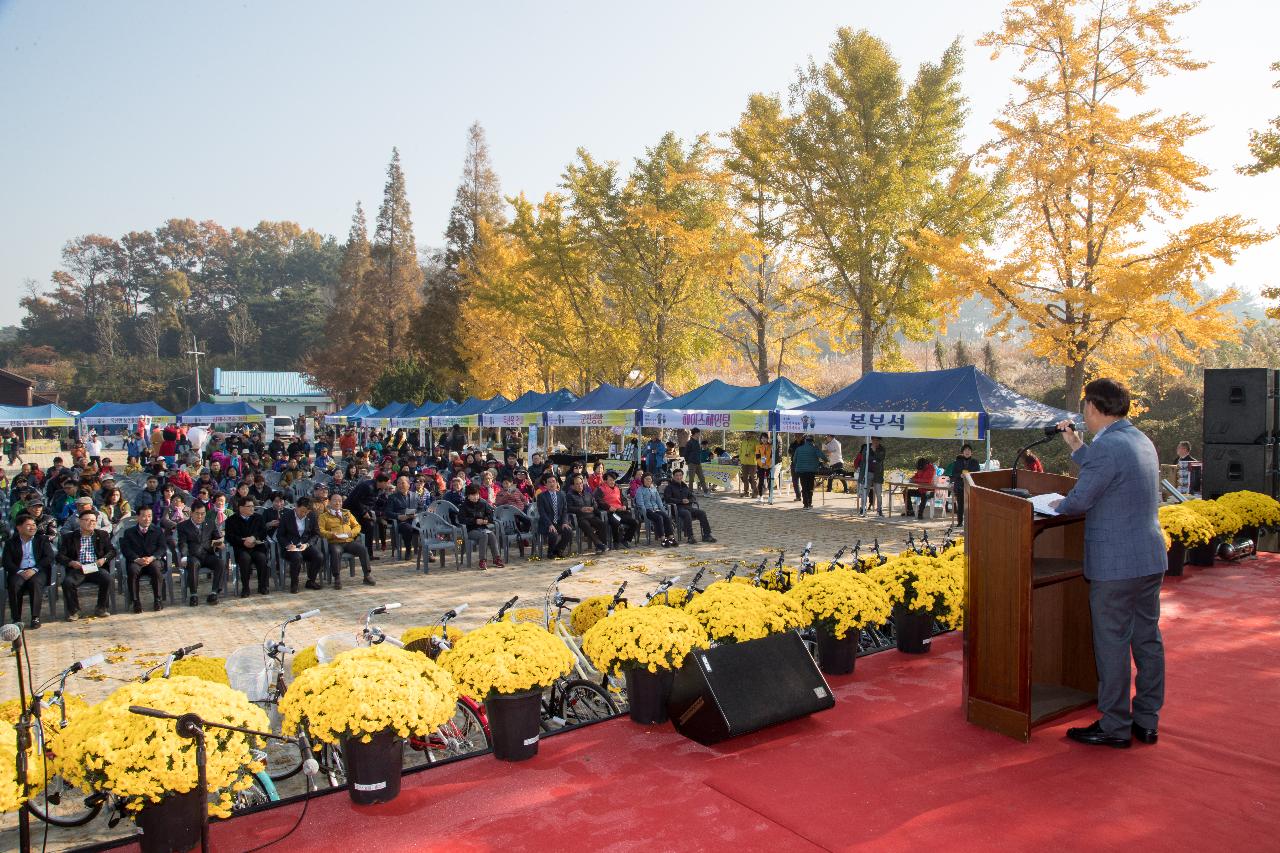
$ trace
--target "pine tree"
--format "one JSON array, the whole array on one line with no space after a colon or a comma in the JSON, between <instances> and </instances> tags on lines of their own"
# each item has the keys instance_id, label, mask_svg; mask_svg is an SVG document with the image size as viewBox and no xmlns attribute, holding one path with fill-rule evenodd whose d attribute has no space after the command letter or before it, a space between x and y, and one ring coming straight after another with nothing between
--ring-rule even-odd
<instances>
[{"instance_id":1,"label":"pine tree","mask_svg":"<svg viewBox=\"0 0 1280 853\"><path fill-rule=\"evenodd\" d=\"M486 221L496 229L505 225L507 221L500 184L491 162L484 130L477 120L468 129L467 149L461 180L458 186L445 235L446 245L444 259L445 265L456 271L464 259L474 261L474 247L479 235L479 222Z\"/></svg>"},{"instance_id":2,"label":"pine tree","mask_svg":"<svg viewBox=\"0 0 1280 853\"><path fill-rule=\"evenodd\" d=\"M955 345L954 352L954 366L959 367L970 366L974 364L974 360L968 348L963 339L958 339Z\"/></svg>"},{"instance_id":3,"label":"pine tree","mask_svg":"<svg viewBox=\"0 0 1280 853\"><path fill-rule=\"evenodd\" d=\"M377 300L377 314L385 321L384 365L390 362L403 343L399 336L422 303L421 290L423 275L419 264L410 211L398 149L394 148L387 172L387 179L370 249L371 267L361 294L362 301Z\"/></svg>"},{"instance_id":4,"label":"pine tree","mask_svg":"<svg viewBox=\"0 0 1280 853\"><path fill-rule=\"evenodd\" d=\"M989 339L984 344L982 353L983 363L983 372L994 380L998 381L999 364L994 347Z\"/></svg>"}]
</instances>

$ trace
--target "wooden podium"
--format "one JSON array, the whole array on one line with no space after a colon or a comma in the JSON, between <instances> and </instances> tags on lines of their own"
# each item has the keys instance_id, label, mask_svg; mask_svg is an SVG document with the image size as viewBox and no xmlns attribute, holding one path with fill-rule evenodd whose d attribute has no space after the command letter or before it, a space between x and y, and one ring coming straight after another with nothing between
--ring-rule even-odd
<instances>
[{"instance_id":1,"label":"wooden podium","mask_svg":"<svg viewBox=\"0 0 1280 853\"><path fill-rule=\"evenodd\" d=\"M1030 501L999 492L1013 485L1013 472L1006 470L964 474L967 485L965 534L966 592L963 701L968 722L1029 742L1032 729L1064 714L1096 702L1097 678L1093 649L1087 584L1083 576L1084 516L1034 517ZM1076 481L1071 477L1018 470L1017 485L1033 494L1068 493Z\"/></svg>"}]
</instances>

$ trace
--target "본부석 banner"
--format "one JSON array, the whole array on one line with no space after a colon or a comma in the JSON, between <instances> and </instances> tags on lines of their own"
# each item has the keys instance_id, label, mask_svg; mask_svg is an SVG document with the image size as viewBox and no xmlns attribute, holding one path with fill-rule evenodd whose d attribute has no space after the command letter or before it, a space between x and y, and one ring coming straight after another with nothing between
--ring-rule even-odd
<instances>
[{"instance_id":1,"label":"\ubcf8\ubd80\uc11d banner","mask_svg":"<svg viewBox=\"0 0 1280 853\"><path fill-rule=\"evenodd\" d=\"M832 412L793 410L779 411L779 431L786 433L825 433L841 435L875 435L886 437L945 439L980 439L986 436L985 418L980 413L964 412Z\"/></svg>"}]
</instances>

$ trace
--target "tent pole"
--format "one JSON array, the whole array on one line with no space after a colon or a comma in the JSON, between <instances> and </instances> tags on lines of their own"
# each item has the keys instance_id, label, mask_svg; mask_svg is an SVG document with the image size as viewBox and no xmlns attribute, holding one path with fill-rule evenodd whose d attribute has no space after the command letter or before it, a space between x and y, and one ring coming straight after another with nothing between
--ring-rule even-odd
<instances>
[{"instance_id":1,"label":"tent pole","mask_svg":"<svg viewBox=\"0 0 1280 853\"><path fill-rule=\"evenodd\" d=\"M988 427L986 434L986 463L990 465L991 459L991 431Z\"/></svg>"},{"instance_id":2,"label":"tent pole","mask_svg":"<svg viewBox=\"0 0 1280 853\"><path fill-rule=\"evenodd\" d=\"M870 439L869 435L863 437L863 447L860 452L863 458L863 469L860 481L862 486L861 490L861 515L864 516L868 513L871 484L869 482L869 459L871 450Z\"/></svg>"},{"instance_id":3,"label":"tent pole","mask_svg":"<svg viewBox=\"0 0 1280 853\"><path fill-rule=\"evenodd\" d=\"M772 506L774 502L775 480L775 472L777 468L777 433L771 430L769 434L771 447L770 456L770 465L768 474L769 492L769 504Z\"/></svg>"}]
</instances>

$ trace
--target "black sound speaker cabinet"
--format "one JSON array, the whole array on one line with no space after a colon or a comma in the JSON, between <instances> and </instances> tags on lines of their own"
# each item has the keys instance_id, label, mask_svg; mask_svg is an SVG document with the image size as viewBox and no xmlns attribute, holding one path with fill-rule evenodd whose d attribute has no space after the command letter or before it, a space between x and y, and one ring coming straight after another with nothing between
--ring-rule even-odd
<instances>
[{"instance_id":1,"label":"black sound speaker cabinet","mask_svg":"<svg viewBox=\"0 0 1280 853\"><path fill-rule=\"evenodd\" d=\"M1206 444L1204 450L1202 488L1203 498L1213 499L1230 492L1251 490L1276 497L1276 467L1275 444Z\"/></svg>"},{"instance_id":2,"label":"black sound speaker cabinet","mask_svg":"<svg viewBox=\"0 0 1280 853\"><path fill-rule=\"evenodd\" d=\"M1203 438L1205 444L1260 444L1269 442L1275 437L1277 420L1276 371L1265 368L1245 368L1241 369L1205 369L1204 374L1204 423Z\"/></svg>"},{"instance_id":3,"label":"black sound speaker cabinet","mask_svg":"<svg viewBox=\"0 0 1280 853\"><path fill-rule=\"evenodd\" d=\"M833 707L834 699L829 687L799 635L792 631L742 643L728 644L690 653L676 673L668 708L670 717L678 733L703 744L711 744Z\"/></svg>"}]
</instances>

